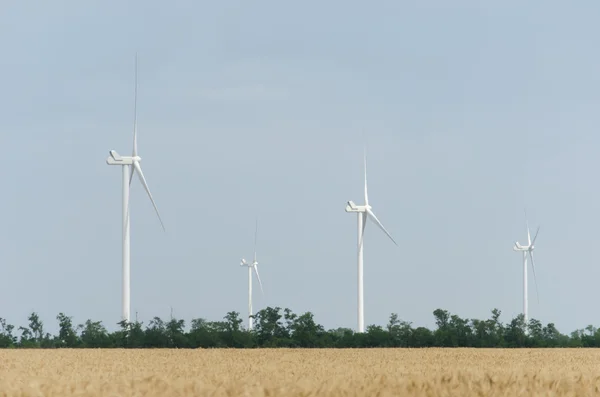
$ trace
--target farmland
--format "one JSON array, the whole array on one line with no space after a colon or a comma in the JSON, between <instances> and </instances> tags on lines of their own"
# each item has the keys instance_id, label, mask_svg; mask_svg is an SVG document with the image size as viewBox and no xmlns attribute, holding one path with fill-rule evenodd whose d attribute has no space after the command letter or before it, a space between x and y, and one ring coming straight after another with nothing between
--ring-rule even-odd
<instances>
[{"instance_id":1,"label":"farmland","mask_svg":"<svg viewBox=\"0 0 600 397\"><path fill-rule=\"evenodd\" d=\"M453 396L600 395L600 349L455 349L430 348L422 349L146 349L0 349L0 396L264 396L385 396L400 395L423 396Z\"/></svg>"}]
</instances>

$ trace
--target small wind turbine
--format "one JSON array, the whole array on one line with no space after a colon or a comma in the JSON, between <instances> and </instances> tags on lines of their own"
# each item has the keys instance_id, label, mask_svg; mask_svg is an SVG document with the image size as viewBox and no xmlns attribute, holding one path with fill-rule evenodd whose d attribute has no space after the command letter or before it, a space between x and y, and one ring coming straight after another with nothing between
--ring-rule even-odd
<instances>
[{"instance_id":1,"label":"small wind turbine","mask_svg":"<svg viewBox=\"0 0 600 397\"><path fill-rule=\"evenodd\" d=\"M138 156L137 145L137 52L135 58L135 84L134 107L133 149L132 156L121 156L114 150L110 150L110 156L106 159L107 164L122 166L123 189L122 198L122 207L123 223L122 227L123 237L122 260L122 319L130 322L130 228L129 205L130 187L133 177L134 172L136 172L153 205L162 227L166 231L163 223L146 181L140 165L141 157Z\"/></svg>"},{"instance_id":2,"label":"small wind turbine","mask_svg":"<svg viewBox=\"0 0 600 397\"><path fill-rule=\"evenodd\" d=\"M247 263L245 259L242 259L240 266L244 266L248 267L248 310L249 314L248 321L248 330L252 331L253 327L253 323L252 292L252 272L254 271L260 286L262 294L264 293L261 280L258 272L257 265L258 265L256 251L257 225L257 220L256 223L255 233L254 250L254 259L251 264Z\"/></svg>"},{"instance_id":3,"label":"small wind turbine","mask_svg":"<svg viewBox=\"0 0 600 397\"><path fill-rule=\"evenodd\" d=\"M533 254L534 246L537 236L539 232L539 225L535 235L532 241L531 237L526 214L525 215L527 234L528 243L525 247L518 242L515 242L515 246L513 248L514 251L523 252L523 309L524 319L526 326L528 323L528 289L527 276L528 272L527 263L527 254L529 253L531 260L532 269L533 273L536 290L537 300L539 304L539 297L536 277L534 259Z\"/></svg>"},{"instance_id":4,"label":"small wind turbine","mask_svg":"<svg viewBox=\"0 0 600 397\"><path fill-rule=\"evenodd\" d=\"M367 217L371 219L397 246L395 241L375 215L368 201L367 184L366 151L365 149L364 160L364 195L365 205L357 205L352 201L348 201L345 211L357 213L358 219L358 332L362 333L365 331L364 320L363 268L363 240Z\"/></svg>"}]
</instances>

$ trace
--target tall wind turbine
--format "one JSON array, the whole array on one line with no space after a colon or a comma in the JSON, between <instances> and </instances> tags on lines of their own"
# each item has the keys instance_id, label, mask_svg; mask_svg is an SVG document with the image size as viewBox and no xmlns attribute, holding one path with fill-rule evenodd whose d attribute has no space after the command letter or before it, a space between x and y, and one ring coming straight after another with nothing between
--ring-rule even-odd
<instances>
[{"instance_id":1,"label":"tall wind turbine","mask_svg":"<svg viewBox=\"0 0 600 397\"><path fill-rule=\"evenodd\" d=\"M248 330L253 330L253 323L252 292L252 274L254 270L256 276L260 286L262 294L264 293L261 280L257 268L258 263L257 260L256 249L257 227L257 220L256 222L255 234L254 249L254 259L251 264L247 263L245 259L242 259L240 266L244 266L248 267L248 310L249 314L248 321Z\"/></svg>"},{"instance_id":2,"label":"tall wind turbine","mask_svg":"<svg viewBox=\"0 0 600 397\"><path fill-rule=\"evenodd\" d=\"M135 58L135 83L134 106L133 145L133 149L132 156L121 156L114 150L110 150L110 155L106 161L108 165L117 165L122 167L122 214L123 218L122 231L123 235L122 250L122 320L130 321L130 227L129 206L130 188L134 173L136 172L153 205L162 227L166 231L156 205L151 194L140 165L141 157L139 157L137 149L137 52Z\"/></svg>"},{"instance_id":3,"label":"tall wind turbine","mask_svg":"<svg viewBox=\"0 0 600 397\"><path fill-rule=\"evenodd\" d=\"M539 303L539 297L536 278L533 251L535 247L534 245L539 231L539 225L533 240L531 239L530 232L527 220L527 216L525 215L526 220L527 236L528 242L526 246L521 245L519 242L515 242L513 249L514 251L523 252L523 311L525 323L526 325L528 322L528 291L527 276L528 272L527 263L527 254L529 253L530 259L531 257L531 262L538 303Z\"/></svg>"},{"instance_id":4,"label":"tall wind turbine","mask_svg":"<svg viewBox=\"0 0 600 397\"><path fill-rule=\"evenodd\" d=\"M366 149L365 151L364 158L364 195L365 205L357 205L352 201L348 201L345 211L357 213L358 221L358 332L362 333L365 331L364 320L364 305L363 282L363 240L367 217L369 218L397 245L395 241L375 215L369 203L367 189Z\"/></svg>"}]
</instances>

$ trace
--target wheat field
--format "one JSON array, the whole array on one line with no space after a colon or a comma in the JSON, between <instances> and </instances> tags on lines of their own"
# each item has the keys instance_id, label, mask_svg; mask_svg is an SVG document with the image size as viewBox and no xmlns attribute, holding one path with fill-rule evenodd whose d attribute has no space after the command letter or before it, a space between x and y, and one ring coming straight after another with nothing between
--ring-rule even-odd
<instances>
[{"instance_id":1,"label":"wheat field","mask_svg":"<svg viewBox=\"0 0 600 397\"><path fill-rule=\"evenodd\" d=\"M473 396L600 396L600 349L433 349L272 349L250 350L220 349L172 350L67 349L55 350L0 350L0 396L111 396L249 396Z\"/></svg>"}]
</instances>

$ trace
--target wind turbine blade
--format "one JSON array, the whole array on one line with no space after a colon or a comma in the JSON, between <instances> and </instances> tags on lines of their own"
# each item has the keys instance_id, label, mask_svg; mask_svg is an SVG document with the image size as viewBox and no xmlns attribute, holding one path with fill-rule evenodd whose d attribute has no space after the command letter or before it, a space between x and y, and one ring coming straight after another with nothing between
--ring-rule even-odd
<instances>
[{"instance_id":1,"label":"wind turbine blade","mask_svg":"<svg viewBox=\"0 0 600 397\"><path fill-rule=\"evenodd\" d=\"M366 228L367 218L367 214L363 212L359 212L358 215L358 216L362 217L362 227L360 235L360 240L359 245L361 246L363 245L365 228Z\"/></svg>"},{"instance_id":2,"label":"wind turbine blade","mask_svg":"<svg viewBox=\"0 0 600 397\"><path fill-rule=\"evenodd\" d=\"M261 293L265 294L264 293L262 283L257 269L257 265L256 264L252 266L254 270L254 272L256 276L259 283L261 289Z\"/></svg>"},{"instance_id":3,"label":"wind turbine blade","mask_svg":"<svg viewBox=\"0 0 600 397\"><path fill-rule=\"evenodd\" d=\"M131 194L129 194L127 198L126 207L126 224L125 231L128 232L129 232L130 224L130 211L129 213L130 206L130 202Z\"/></svg>"},{"instance_id":4,"label":"wind turbine blade","mask_svg":"<svg viewBox=\"0 0 600 397\"><path fill-rule=\"evenodd\" d=\"M532 239L531 245L534 245L538 234L539 232L540 227L538 226L536 233L533 240Z\"/></svg>"},{"instance_id":5,"label":"wind turbine blade","mask_svg":"<svg viewBox=\"0 0 600 397\"><path fill-rule=\"evenodd\" d=\"M138 175L153 205L158 217L162 227L165 232L166 230L163 223L163 222L161 218L157 207L154 201L151 193L148 186L140 165L138 161L134 161L133 164Z\"/></svg>"},{"instance_id":6,"label":"wind turbine blade","mask_svg":"<svg viewBox=\"0 0 600 397\"><path fill-rule=\"evenodd\" d=\"M381 230L393 241L395 245L398 245L387 230L386 230L382 224L375 215L371 209L367 208L366 210L368 215L371 219L372 221L376 223Z\"/></svg>"},{"instance_id":7,"label":"wind turbine blade","mask_svg":"<svg viewBox=\"0 0 600 397\"><path fill-rule=\"evenodd\" d=\"M534 259L533 255L533 251L529 251L530 256L531 260L532 267L534 278L534 284L535 282L537 301L539 305L539 296L537 284L535 269Z\"/></svg>"},{"instance_id":8,"label":"wind turbine blade","mask_svg":"<svg viewBox=\"0 0 600 397\"><path fill-rule=\"evenodd\" d=\"M135 57L135 75L134 82L135 80L134 97L134 117L133 146L132 155L133 157L137 156L137 85L138 87L137 80L137 51ZM130 187L132 182L134 170L133 166L130 173L129 181Z\"/></svg>"},{"instance_id":9,"label":"wind turbine blade","mask_svg":"<svg viewBox=\"0 0 600 397\"><path fill-rule=\"evenodd\" d=\"M527 232L528 241L528 245L531 246L531 241L530 230L528 224L526 209L523 211L525 212L525 216Z\"/></svg>"},{"instance_id":10,"label":"wind turbine blade","mask_svg":"<svg viewBox=\"0 0 600 397\"><path fill-rule=\"evenodd\" d=\"M258 220L256 219L255 233L254 246L254 262L256 262L257 257L256 252L257 238Z\"/></svg>"},{"instance_id":11,"label":"wind turbine blade","mask_svg":"<svg viewBox=\"0 0 600 397\"><path fill-rule=\"evenodd\" d=\"M135 58L135 70L134 85L135 83L134 92L134 127L133 148L133 156L137 156L137 93L138 87L137 64L137 53L136 51Z\"/></svg>"},{"instance_id":12,"label":"wind turbine blade","mask_svg":"<svg viewBox=\"0 0 600 397\"><path fill-rule=\"evenodd\" d=\"M364 193L365 205L368 205L368 200L367 181L367 172L366 153L366 147L364 150Z\"/></svg>"}]
</instances>

